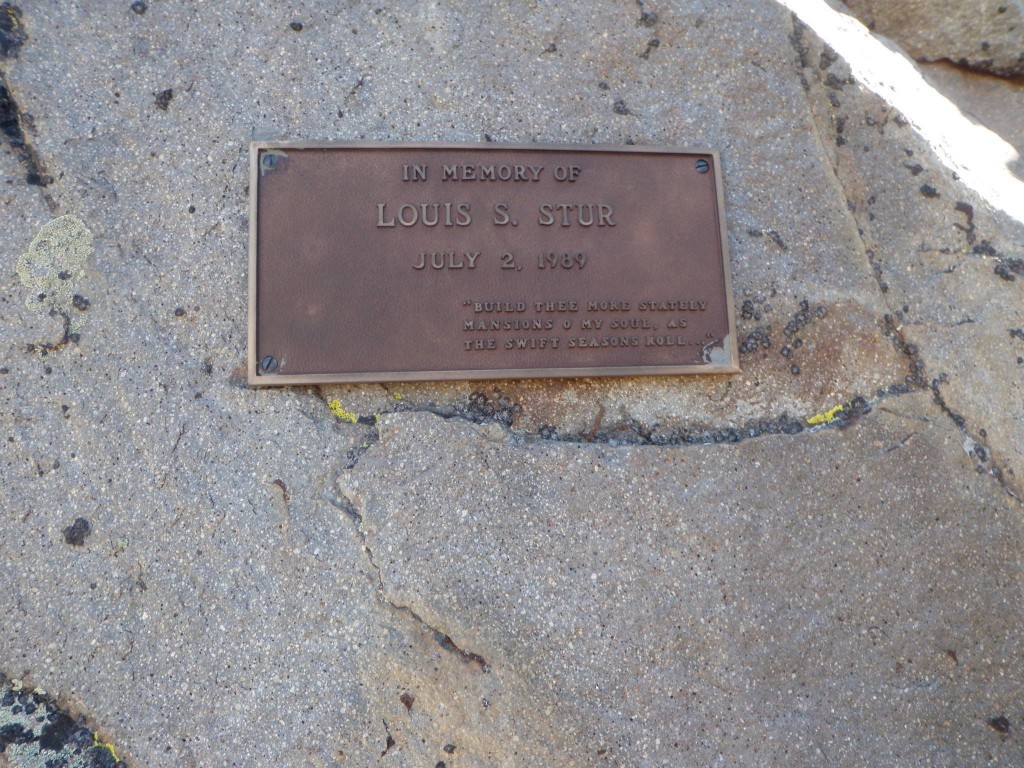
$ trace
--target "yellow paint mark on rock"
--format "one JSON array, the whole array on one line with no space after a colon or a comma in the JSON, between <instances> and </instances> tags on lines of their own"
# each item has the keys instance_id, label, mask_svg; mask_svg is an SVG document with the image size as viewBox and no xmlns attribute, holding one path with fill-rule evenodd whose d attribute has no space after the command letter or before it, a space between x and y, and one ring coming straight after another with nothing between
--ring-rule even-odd
<instances>
[{"instance_id":1,"label":"yellow paint mark on rock","mask_svg":"<svg viewBox=\"0 0 1024 768\"><path fill-rule=\"evenodd\" d=\"M820 413L808 419L808 424L814 426L826 424L829 424L836 420L838 413L844 410L844 404L840 404L825 412Z\"/></svg>"},{"instance_id":2,"label":"yellow paint mark on rock","mask_svg":"<svg viewBox=\"0 0 1024 768\"><path fill-rule=\"evenodd\" d=\"M337 398L328 402L328 407L335 416L341 420L350 422L354 424L358 422L358 416L356 413L345 410L341 403Z\"/></svg>"},{"instance_id":3,"label":"yellow paint mark on rock","mask_svg":"<svg viewBox=\"0 0 1024 768\"><path fill-rule=\"evenodd\" d=\"M100 740L98 732L93 732L93 747L97 747L108 750L115 761L118 761L118 759L113 743L104 742Z\"/></svg>"},{"instance_id":4,"label":"yellow paint mark on rock","mask_svg":"<svg viewBox=\"0 0 1024 768\"><path fill-rule=\"evenodd\" d=\"M72 280L80 275L87 259L94 251L92 233L81 220L71 214L53 219L43 226L30 244L27 252L20 255L16 263L16 272L22 284L31 291L24 304L31 310L40 313L54 311L68 318L70 332L79 332L84 317L78 312L72 313L73 297Z\"/></svg>"}]
</instances>

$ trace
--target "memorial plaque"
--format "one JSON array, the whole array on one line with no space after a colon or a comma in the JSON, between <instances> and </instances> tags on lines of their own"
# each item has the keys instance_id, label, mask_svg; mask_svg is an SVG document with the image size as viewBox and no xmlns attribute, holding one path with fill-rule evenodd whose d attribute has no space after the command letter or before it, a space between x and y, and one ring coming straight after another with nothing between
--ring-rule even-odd
<instances>
[{"instance_id":1,"label":"memorial plaque","mask_svg":"<svg viewBox=\"0 0 1024 768\"><path fill-rule=\"evenodd\" d=\"M716 151L636 147L414 144L332 144L255 142L251 147L249 383L254 386L340 382L716 373L739 371L726 242L720 162Z\"/></svg>"}]
</instances>

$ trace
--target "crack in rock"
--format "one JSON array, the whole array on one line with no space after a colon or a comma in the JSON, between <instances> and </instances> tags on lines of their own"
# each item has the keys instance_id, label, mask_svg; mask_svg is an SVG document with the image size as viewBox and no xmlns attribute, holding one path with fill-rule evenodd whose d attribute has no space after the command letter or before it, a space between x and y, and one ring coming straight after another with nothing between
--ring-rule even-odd
<instances>
[{"instance_id":1,"label":"crack in rock","mask_svg":"<svg viewBox=\"0 0 1024 768\"><path fill-rule=\"evenodd\" d=\"M11 91L4 72L0 69L0 133L10 145L25 170L25 182L33 186L46 187L53 183L53 177L47 174L45 168L36 151L26 138L23 128L22 112ZM43 193L51 212L56 211L56 204L50 195L45 192Z\"/></svg>"},{"instance_id":2,"label":"crack in rock","mask_svg":"<svg viewBox=\"0 0 1024 768\"><path fill-rule=\"evenodd\" d=\"M8 142L25 171L25 181L31 185L44 188L53 183L53 177L47 174L45 167L37 152L26 137L24 129L24 115L8 83L5 73L0 69L0 137ZM22 13L20 7L4 1L0 6L0 59L17 58L21 48L28 38L22 19ZM57 204L49 193L44 190L42 194L51 212L56 212Z\"/></svg>"},{"instance_id":3,"label":"crack in rock","mask_svg":"<svg viewBox=\"0 0 1024 768\"><path fill-rule=\"evenodd\" d=\"M1024 504L1024 500L1011 485L1002 466L996 462L987 443L987 436L983 429L978 435L971 432L964 417L950 407L941 391L941 385L947 381L947 375L943 374L931 381L930 388L935 403L954 425L964 438L964 447L969 456L977 461L976 469L977 473L986 473L995 479L1006 494L1018 502Z\"/></svg>"},{"instance_id":4,"label":"crack in rock","mask_svg":"<svg viewBox=\"0 0 1024 768\"><path fill-rule=\"evenodd\" d=\"M388 754L392 747L396 746L396 742L390 730L390 728L386 720L382 720L386 735L385 749L381 752L380 757L383 757Z\"/></svg>"},{"instance_id":5,"label":"crack in rock","mask_svg":"<svg viewBox=\"0 0 1024 768\"><path fill-rule=\"evenodd\" d=\"M882 319L884 334L890 338L894 346L908 361L908 373L903 384L897 388L903 392L930 390L935 402L962 434L966 443L974 447L969 454L978 461L977 472L988 472L1012 498L1021 501L1009 484L1002 468L993 459L983 434L977 435L971 433L964 418L947 405L939 386L945 382L945 373L929 381L924 360L919 347L907 340L903 331L905 307L894 309L886 281L884 264L877 254L878 245L870 233L870 229L850 188L850 170L828 152L822 134L824 129L812 103L810 110L812 122L823 153L829 159L834 181L847 206L858 241L859 247L879 288L882 304L890 311ZM790 42L799 59L798 70L809 102L818 95L811 92L815 84L827 90L830 84L822 81L821 73L812 67L811 45L806 38L810 28L793 12ZM965 216L967 224L955 226L963 232L969 246L976 240L973 205L960 201L954 209ZM1000 258L997 252L986 240L973 245L973 254ZM1005 279L1013 280L1012 268L1001 261L995 273ZM823 42L831 64L838 56ZM817 79L813 86L804 70L817 72ZM895 108L891 102L883 98L889 108ZM922 188L922 194L931 195Z\"/></svg>"},{"instance_id":6,"label":"crack in rock","mask_svg":"<svg viewBox=\"0 0 1024 768\"><path fill-rule=\"evenodd\" d=\"M491 668L485 658L479 654L464 649L457 645L448 633L432 625L410 606L397 603L390 599L383 579L382 570L375 560L372 549L369 547L363 525L364 520L362 515L348 498L339 498L329 494L327 498L330 503L345 514L353 523L369 565L375 577L376 594L380 602L391 610L411 618L431 634L437 644L447 652L456 656L463 662L476 668L484 673L490 672Z\"/></svg>"},{"instance_id":7,"label":"crack in rock","mask_svg":"<svg viewBox=\"0 0 1024 768\"><path fill-rule=\"evenodd\" d=\"M891 397L897 397L928 386L915 374L904 381L880 388L871 396L854 395L832 407L837 416L821 422L814 416L806 419L785 413L773 418L753 419L739 426L681 425L657 433L658 425L648 426L630 418L613 425L603 425L600 418L592 429L561 434L555 425L543 425L534 433L516 431L512 423L501 415L487 417L460 403L450 406L402 404L382 411L369 418L360 416L358 422L373 424L362 444L348 452L345 470L354 468L363 454L381 439L376 420L386 414L429 413L445 420L459 420L478 425L493 424L505 429L516 443L537 440L575 444L601 444L613 446L644 446L667 447L734 443L769 435L796 435L806 431L816 432L824 428L847 428L861 416L870 412L873 406Z\"/></svg>"}]
</instances>

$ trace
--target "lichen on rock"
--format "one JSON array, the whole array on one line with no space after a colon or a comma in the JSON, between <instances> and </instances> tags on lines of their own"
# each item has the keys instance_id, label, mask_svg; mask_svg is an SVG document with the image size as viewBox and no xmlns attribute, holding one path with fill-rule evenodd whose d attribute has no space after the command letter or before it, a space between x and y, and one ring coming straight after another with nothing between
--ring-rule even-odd
<instances>
[{"instance_id":1,"label":"lichen on rock","mask_svg":"<svg viewBox=\"0 0 1024 768\"><path fill-rule=\"evenodd\" d=\"M94 251L92 234L83 221L72 215L66 215L54 219L43 226L30 244L27 252L20 255L16 264L16 271L22 284L32 292L25 299L26 307L37 313L54 312L68 318L70 332L77 332L82 321L81 315L70 311L74 303L73 279L80 275L87 259Z\"/></svg>"}]
</instances>

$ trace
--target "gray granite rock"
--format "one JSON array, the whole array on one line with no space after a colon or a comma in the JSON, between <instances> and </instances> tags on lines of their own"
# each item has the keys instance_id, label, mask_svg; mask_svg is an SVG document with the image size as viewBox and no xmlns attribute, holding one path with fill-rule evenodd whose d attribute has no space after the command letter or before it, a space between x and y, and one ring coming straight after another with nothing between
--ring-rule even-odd
<instances>
[{"instance_id":1,"label":"gray granite rock","mask_svg":"<svg viewBox=\"0 0 1024 768\"><path fill-rule=\"evenodd\" d=\"M922 393L891 401L848 429L762 438L730 446L620 448L530 440L425 414L385 416L380 439L339 482L365 539L367 557L385 600L448 639L467 657L461 684L453 687L446 673L434 678L421 660L401 676L417 704L407 713L397 699L391 703L391 730L410 765L430 765L447 733L460 733L459 756L471 765L789 765L1014 765L1020 760L1020 736L1005 738L990 721L1019 721L1024 673L1020 505L982 474L964 451L960 433L930 397Z\"/></svg>"},{"instance_id":2,"label":"gray granite rock","mask_svg":"<svg viewBox=\"0 0 1024 768\"><path fill-rule=\"evenodd\" d=\"M843 63L772 1L538 4L534 2L203 4L43 1L0 6L0 515L0 671L88 720L130 765L654 765L693 762L878 765L914 757L938 765L1011 764L1020 757L1020 477L1022 471L1022 226L993 212L947 172L900 116L852 82ZM714 146L722 151L743 374L726 377L381 385L252 391L244 386L247 237L247 145L251 138L585 142Z\"/></svg>"},{"instance_id":3,"label":"gray granite rock","mask_svg":"<svg viewBox=\"0 0 1024 768\"><path fill-rule=\"evenodd\" d=\"M922 64L921 69L929 82L958 106L962 111L1000 136L1017 151L1018 157L1010 165L1011 170L1024 182L1024 159L1020 158L1024 150L1024 89L1014 79L994 76L969 70L943 62L930 64Z\"/></svg>"},{"instance_id":4,"label":"gray granite rock","mask_svg":"<svg viewBox=\"0 0 1024 768\"><path fill-rule=\"evenodd\" d=\"M959 65L1003 76L1024 76L1024 3L1020 0L974 0L970 2L955 0L844 0L846 6L871 29L894 40L916 58L923 61L947 60Z\"/></svg>"},{"instance_id":5,"label":"gray granite rock","mask_svg":"<svg viewBox=\"0 0 1024 768\"><path fill-rule=\"evenodd\" d=\"M825 151L861 240L860 248L873 267L889 311L884 323L895 343L912 359L916 386L928 387L963 433L966 444L974 445L983 469L1020 492L1020 479L1024 474L1024 346L1018 331L1024 324L1024 225L990 208L949 174L908 132L899 133L900 116L882 107L861 89L847 86L848 74L841 60L831 64L827 49L819 64L807 69L811 107L823 136L829 137ZM817 62L817 47L809 55Z\"/></svg>"}]
</instances>

